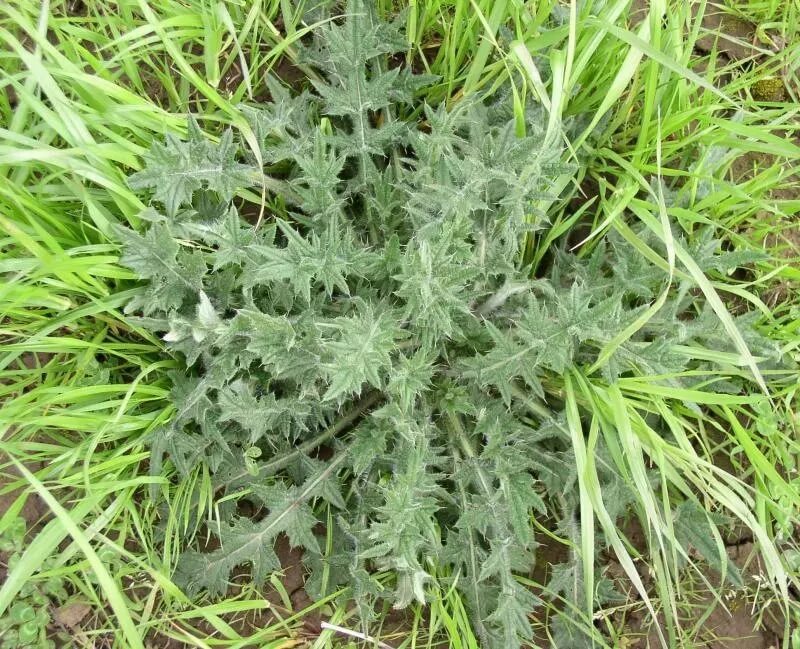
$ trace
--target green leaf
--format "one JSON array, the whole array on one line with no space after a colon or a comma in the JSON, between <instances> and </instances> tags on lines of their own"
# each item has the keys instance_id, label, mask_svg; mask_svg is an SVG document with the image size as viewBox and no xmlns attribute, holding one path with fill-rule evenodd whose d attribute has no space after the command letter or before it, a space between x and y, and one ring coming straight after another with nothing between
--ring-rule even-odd
<instances>
[{"instance_id":1,"label":"green leaf","mask_svg":"<svg viewBox=\"0 0 800 649\"><path fill-rule=\"evenodd\" d=\"M394 349L401 332L390 312L374 312L372 308L365 306L355 315L336 319L333 323L337 333L334 339L324 344L324 354L327 359L323 366L329 385L323 397L324 401L331 401L353 393L360 394L364 383L377 388L381 387L392 364L391 353Z\"/></svg>"},{"instance_id":2,"label":"green leaf","mask_svg":"<svg viewBox=\"0 0 800 649\"><path fill-rule=\"evenodd\" d=\"M169 310L179 308L189 296L195 296L202 289L204 277L207 271L206 263L201 254L181 250L167 226L162 223L155 223L142 236L131 230L116 225L114 232L123 243L124 251L119 263L135 271L140 277L150 280L151 284L146 294L135 302L135 308L141 308L146 316L158 310Z\"/></svg>"},{"instance_id":3,"label":"green leaf","mask_svg":"<svg viewBox=\"0 0 800 649\"><path fill-rule=\"evenodd\" d=\"M718 545L715 541L716 527L710 515L693 500L685 500L675 508L673 516L673 524L677 541L686 550L694 549L711 566L726 574L728 580L736 587L742 587L743 583L739 569L727 555L723 546Z\"/></svg>"},{"instance_id":4,"label":"green leaf","mask_svg":"<svg viewBox=\"0 0 800 649\"><path fill-rule=\"evenodd\" d=\"M387 388L388 392L396 398L404 411L410 410L418 395L422 395L430 389L433 376L436 368L430 356L422 352L418 352L409 358L402 353L392 370Z\"/></svg>"},{"instance_id":5,"label":"green leaf","mask_svg":"<svg viewBox=\"0 0 800 649\"><path fill-rule=\"evenodd\" d=\"M517 583L512 582L508 585L504 585L499 595L496 609L488 616L486 621L494 627L495 631L494 635L496 646L501 647L517 647L522 645L533 637L533 633L528 615L539 602L532 593Z\"/></svg>"},{"instance_id":6,"label":"green leaf","mask_svg":"<svg viewBox=\"0 0 800 649\"><path fill-rule=\"evenodd\" d=\"M248 433L249 444L254 444L266 435L271 429L275 428L284 415L285 410L271 393L257 399L247 386L241 381L236 381L218 392L217 403L220 411L219 416L219 422L228 422L233 421L240 425L243 430Z\"/></svg>"},{"instance_id":7,"label":"green leaf","mask_svg":"<svg viewBox=\"0 0 800 649\"><path fill-rule=\"evenodd\" d=\"M317 491L321 483L331 474L338 463L332 462L320 472L312 476L300 487L288 487L281 483L252 486L257 497L270 511L263 520L256 522L247 519L237 518L229 525L222 526L219 531L221 547L209 553L189 552L183 554L176 570L175 580L193 594L203 588L217 594L224 592L230 575L237 566L250 563L252 570L252 579L261 585L272 571L279 569L280 564L273 549L275 538L284 532L293 546L302 547L311 552L320 553L320 548L312 530L318 522L307 502Z\"/></svg>"},{"instance_id":8,"label":"green leaf","mask_svg":"<svg viewBox=\"0 0 800 649\"><path fill-rule=\"evenodd\" d=\"M280 569L280 562L272 547L271 538L266 538L265 526L245 518L238 518L220 528L219 533L222 548L211 553L187 552L182 555L173 578L191 595L204 589L213 595L221 595L227 590L228 580L232 571L239 565L247 564L251 566L251 577L256 584L263 584L271 573Z\"/></svg>"},{"instance_id":9,"label":"green leaf","mask_svg":"<svg viewBox=\"0 0 800 649\"><path fill-rule=\"evenodd\" d=\"M153 198L163 204L169 216L175 216L181 206L190 204L194 192L205 188L218 193L223 200L230 200L237 189L252 183L253 169L236 161L238 146L234 143L232 131L228 129L223 134L219 143L215 145L208 141L194 119L190 118L188 125L188 140L184 142L169 134L165 144L155 143L145 158L145 167L129 177L129 185L134 190L153 189Z\"/></svg>"},{"instance_id":10,"label":"green leaf","mask_svg":"<svg viewBox=\"0 0 800 649\"><path fill-rule=\"evenodd\" d=\"M368 470L385 452L389 433L388 425L371 418L359 426L354 432L352 441L349 447L352 458L353 470L358 476Z\"/></svg>"},{"instance_id":11,"label":"green leaf","mask_svg":"<svg viewBox=\"0 0 800 649\"><path fill-rule=\"evenodd\" d=\"M310 302L313 288L322 285L329 296L337 289L346 295L350 293L346 276L352 272L358 274L358 264L366 258L356 250L348 231L341 228L332 219L322 235L312 233L310 237L303 237L293 227L278 221L279 228L287 240L287 246L281 247L259 245L253 247L252 265L245 277L245 286L250 287L260 283L287 281L291 284L295 294Z\"/></svg>"},{"instance_id":12,"label":"green leaf","mask_svg":"<svg viewBox=\"0 0 800 649\"><path fill-rule=\"evenodd\" d=\"M501 486L509 508L509 520L517 541L524 546L530 545L533 541L533 537L530 519L530 512L532 508L541 514L546 514L546 508L542 498L535 492L533 479L530 475L523 473L517 473L501 478Z\"/></svg>"}]
</instances>

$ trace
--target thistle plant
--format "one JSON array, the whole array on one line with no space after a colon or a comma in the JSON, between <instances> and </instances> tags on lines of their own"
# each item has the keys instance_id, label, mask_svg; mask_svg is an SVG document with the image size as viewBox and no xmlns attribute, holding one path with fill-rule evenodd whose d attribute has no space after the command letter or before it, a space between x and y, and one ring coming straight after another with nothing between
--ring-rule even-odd
<instances>
[{"instance_id":1,"label":"thistle plant","mask_svg":"<svg viewBox=\"0 0 800 649\"><path fill-rule=\"evenodd\" d=\"M537 206L550 199L555 178L573 172L560 145L544 135L544 116L535 109L514 116L504 105L471 100L435 107L416 101L418 91L436 80L389 64L406 45L397 26L378 21L366 2L352 1L341 19L322 23L302 50L306 65L318 72L310 87L296 93L271 79L269 104L243 109L260 148L257 156L242 150L229 130L212 143L191 120L186 142L173 137L154 147L129 184L151 197L143 234L120 227L124 263L144 280L144 288L127 310L160 336L181 367L172 376L173 418L153 436L151 470L160 474L165 456L185 475L204 462L220 494L239 494L257 505L257 517L239 517L230 498L218 528L219 550L184 552L175 578L191 592L223 593L235 568L246 564L258 584L280 567L273 545L280 534L302 549L310 573L305 589L318 598L346 583L366 620L380 597L400 607L423 602L448 574L468 601L475 629L486 647L515 647L533 638L528 616L540 601L517 577L530 571L536 560L536 519L575 539L580 497L574 452L565 413L564 376L592 365L613 340L597 380L610 384L626 375L674 375L686 369L712 371L713 364L680 352L687 345L725 347L716 318L689 290L674 291L659 312L627 337L618 338L668 286L669 275L620 238L607 237L581 258L555 247L533 278L524 248L549 222ZM598 477L609 495L607 513L617 521L635 499L602 441L596 445ZM578 598L587 576L578 562L557 569L549 591ZM708 267L737 266L712 240L702 252ZM244 196L268 195L259 217L243 218ZM703 513L685 533L697 533L709 519ZM319 541L327 530L334 542L330 552ZM594 589L598 599L613 596L611 587ZM375 575L390 572L392 588Z\"/></svg>"}]
</instances>

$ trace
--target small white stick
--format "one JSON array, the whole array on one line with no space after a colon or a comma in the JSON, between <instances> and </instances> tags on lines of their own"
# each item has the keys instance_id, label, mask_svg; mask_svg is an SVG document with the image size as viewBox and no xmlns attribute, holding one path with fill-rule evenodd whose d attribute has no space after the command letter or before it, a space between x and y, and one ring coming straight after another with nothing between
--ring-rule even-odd
<instances>
[{"instance_id":1,"label":"small white stick","mask_svg":"<svg viewBox=\"0 0 800 649\"><path fill-rule=\"evenodd\" d=\"M391 646L377 639L360 632L352 630L336 625L323 621L321 624L321 628L326 629L373 643L383 649L394 649Z\"/></svg>"}]
</instances>

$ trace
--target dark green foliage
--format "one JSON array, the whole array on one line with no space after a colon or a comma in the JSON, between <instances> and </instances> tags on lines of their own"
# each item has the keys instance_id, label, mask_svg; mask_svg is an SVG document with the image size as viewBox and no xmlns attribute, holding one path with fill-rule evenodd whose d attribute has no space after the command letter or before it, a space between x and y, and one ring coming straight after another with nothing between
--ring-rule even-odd
<instances>
[{"instance_id":1,"label":"dark green foliage","mask_svg":"<svg viewBox=\"0 0 800 649\"><path fill-rule=\"evenodd\" d=\"M514 648L532 637L528 616L538 599L514 577L531 569L537 548L531 516L548 516L571 528L577 500L575 466L560 410L559 376L573 367L584 367L662 291L667 276L622 242L601 243L586 260L557 251L547 279L532 280L520 254L527 236L547 223L533 208L558 174L566 173L561 150L544 148L540 123L526 124L527 137L516 138L514 120L502 107L463 102L450 111L423 106L418 122L400 118L414 113L414 91L432 81L387 65L389 55L405 47L395 27L375 21L367 3L352 1L345 18L322 25L302 55L321 74L312 91L295 97L272 80L272 104L245 110L259 141L271 187L286 187L258 229L238 216L236 190L260 186L259 171L242 163L229 131L213 146L190 124L189 141L156 146L131 186L154 189L148 227L144 236L119 228L124 263L149 283L128 311L141 311L185 367L174 376L172 422L154 436L152 470L160 472L165 453L181 473L207 462L222 493L245 491L261 512L254 519L232 518L215 531L222 547L211 552L185 552L176 578L191 591L224 592L233 568L248 563L258 583L279 565L272 546L280 533L305 550L312 591L319 595L345 581L366 617L376 597L389 597L398 607L427 599L433 564L456 576L485 646ZM647 374L685 369L688 360L673 347L707 335L709 328L685 291L616 351L605 368L608 381L633 371ZM332 509L334 554L323 556L316 534ZM572 597L577 567L566 567L554 577L553 589ZM396 588L390 594L374 576L376 570L392 571ZM623 516L626 502L622 487L608 510ZM600 474L609 486L622 484L610 468ZM722 268L704 248L706 266Z\"/></svg>"}]
</instances>

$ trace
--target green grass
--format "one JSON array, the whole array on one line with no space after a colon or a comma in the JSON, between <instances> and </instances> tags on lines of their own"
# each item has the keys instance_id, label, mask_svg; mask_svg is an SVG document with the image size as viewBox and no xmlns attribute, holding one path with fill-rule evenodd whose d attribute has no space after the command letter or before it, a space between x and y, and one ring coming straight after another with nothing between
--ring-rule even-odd
<instances>
[{"instance_id":1,"label":"green grass","mask_svg":"<svg viewBox=\"0 0 800 649\"><path fill-rule=\"evenodd\" d=\"M171 0L36 2L17 0L0 7L0 266L4 280L0 290L0 446L7 475L18 462L24 475L3 484L3 492L22 485L27 493L0 520L1 533L27 498L43 497L53 511L0 591L0 611L9 605L21 584L57 573L68 583L72 598L92 604L89 638L114 631L116 647L135 647L152 638L173 638L194 647L291 646L294 637L324 648L348 639L326 631L312 639L301 630L305 611L292 611L261 629L241 630L268 606L262 594L249 587L224 602L190 602L168 578L179 550L217 513L208 475L200 470L187 479L149 476L147 435L170 416L168 372L173 363L160 353L160 343L136 327L121 311L133 286L131 273L119 266L110 223L136 223L142 204L124 182L153 140L184 129L186 111L197 113L212 134L228 123L248 134L236 105L263 97L263 74L297 64L296 44L305 32L292 3L280 1L183 3ZM728 310L750 308L788 356L800 360L800 308L796 296L798 183L790 163L798 158L796 102L760 104L751 95L754 80L783 74L792 97L799 47L791 41L772 59L747 67L694 52L703 27L684 2L651 2L651 16L631 31L626 23L628 1L612 0L593 16L590 3L539 2L532 8L511 1L416 0L403 17L409 33L408 60L441 77L430 100L455 102L468 93L493 93L510 77L516 109L537 98L550 115L547 137L572 137L572 160L581 164L580 184L565 186L561 200L544 205L554 226L529 240L528 259L543 265L552 244L591 236L583 251L612 229L674 274L675 285L696 286L717 304L732 337L736 336ZM652 610L662 612L668 639L682 637L676 621L684 581L668 542L673 534L666 508L677 492L738 518L757 538L778 592L800 507L798 480L798 375L794 370L761 372L749 395L708 401L705 391L665 391L643 378L623 380L616 389L605 384L596 367L563 380L564 397L590 417L570 420L582 478L584 535L563 541L590 562L593 522L616 538L614 550L631 577L641 556L607 519L592 468L592 443L601 435L618 453L619 468L640 495L636 513L650 532L655 586L647 592ZM680 249L662 259L635 234L634 223L643 223L671 242L665 223L696 241L710 231L736 248L762 249L772 254L744 278L693 269ZM405 633L373 630L393 646L477 646L457 593L453 590L435 597L429 611L414 610ZM773 34L797 34L797 3L749 2L747 15ZM347 606L327 601L312 607L332 624L361 630ZM754 360L745 348L725 359L731 376L749 372ZM674 437L669 442L652 431L645 415L651 412L667 417ZM675 197L650 184L655 177L682 187ZM657 491L643 489L646 473L654 469L662 482ZM620 618L608 613L602 627L614 638ZM162 509L147 496L153 484L167 497ZM569 616L588 627L580 600ZM715 467L721 457L731 464L730 475ZM544 29L554 11L561 25ZM48 556L56 567L38 570ZM380 0L387 13L399 4Z\"/></svg>"}]
</instances>

